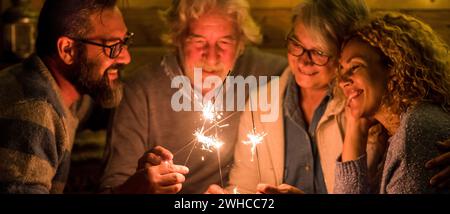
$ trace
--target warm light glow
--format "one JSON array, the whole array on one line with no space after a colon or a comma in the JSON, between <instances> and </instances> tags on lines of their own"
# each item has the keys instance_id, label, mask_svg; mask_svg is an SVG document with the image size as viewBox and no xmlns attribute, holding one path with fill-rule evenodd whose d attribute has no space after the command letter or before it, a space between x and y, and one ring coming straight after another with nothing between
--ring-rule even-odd
<instances>
[{"instance_id":1,"label":"warm light glow","mask_svg":"<svg viewBox=\"0 0 450 214\"><path fill-rule=\"evenodd\" d=\"M264 133L255 133L253 130L252 132L247 134L248 140L242 142L246 145L250 144L252 145L251 150L252 156L251 160L253 163L255 153L256 151L256 147L259 143L260 145L264 139L264 137L268 134Z\"/></svg>"},{"instance_id":2,"label":"warm light glow","mask_svg":"<svg viewBox=\"0 0 450 214\"><path fill-rule=\"evenodd\" d=\"M238 192L238 188L236 186L233 190L233 194L241 194Z\"/></svg>"},{"instance_id":3,"label":"warm light glow","mask_svg":"<svg viewBox=\"0 0 450 214\"><path fill-rule=\"evenodd\" d=\"M203 116L203 118L206 120L212 122L210 123L216 122L216 121L221 119L221 115L219 114L215 111L215 107L213 103L214 102L208 101L205 106L204 105L202 110Z\"/></svg>"},{"instance_id":4,"label":"warm light glow","mask_svg":"<svg viewBox=\"0 0 450 214\"><path fill-rule=\"evenodd\" d=\"M201 143L202 146L202 150L208 151L212 152L213 147L214 148L218 150L221 148L224 143L219 139L215 137L211 136L205 136L201 131L197 130L194 135L197 139L198 142Z\"/></svg>"}]
</instances>

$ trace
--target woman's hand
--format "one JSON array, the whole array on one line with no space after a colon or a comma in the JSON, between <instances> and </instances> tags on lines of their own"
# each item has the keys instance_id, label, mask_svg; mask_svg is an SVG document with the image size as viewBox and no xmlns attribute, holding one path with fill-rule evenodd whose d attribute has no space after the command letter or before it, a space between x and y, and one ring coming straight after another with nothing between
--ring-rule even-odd
<instances>
[{"instance_id":1,"label":"woman's hand","mask_svg":"<svg viewBox=\"0 0 450 214\"><path fill-rule=\"evenodd\" d=\"M354 110L347 106L345 110L346 122L346 129L344 142L342 154L342 162L356 160L364 154L365 154L367 145L369 129L375 123L369 119L363 117Z\"/></svg>"}]
</instances>

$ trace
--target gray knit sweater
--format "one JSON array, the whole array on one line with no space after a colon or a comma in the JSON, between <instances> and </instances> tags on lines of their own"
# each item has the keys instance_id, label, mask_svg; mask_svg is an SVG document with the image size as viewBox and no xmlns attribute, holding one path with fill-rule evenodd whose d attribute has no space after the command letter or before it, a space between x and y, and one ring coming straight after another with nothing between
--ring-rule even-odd
<instances>
[{"instance_id":1,"label":"gray knit sweater","mask_svg":"<svg viewBox=\"0 0 450 214\"><path fill-rule=\"evenodd\" d=\"M422 103L406 113L402 115L399 129L389 140L389 144L383 169L379 193L403 194L436 193L448 193L448 190L439 190L430 186L429 182L432 176L437 173L438 169L434 170L429 170L425 169L425 163L435 157L439 155L435 143L439 141L444 141L450 137L450 114L445 112L438 106L427 103ZM336 176L335 193L347 193L351 194L370 193L369 190L366 155L364 155L355 161L341 162L338 160L336 167Z\"/></svg>"}]
</instances>

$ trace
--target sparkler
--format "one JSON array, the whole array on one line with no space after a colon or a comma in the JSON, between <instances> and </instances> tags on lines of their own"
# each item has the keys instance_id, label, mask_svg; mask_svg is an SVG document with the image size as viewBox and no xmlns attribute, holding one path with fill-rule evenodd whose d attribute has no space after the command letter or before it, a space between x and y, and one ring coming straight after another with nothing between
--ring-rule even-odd
<instances>
[{"instance_id":1,"label":"sparkler","mask_svg":"<svg viewBox=\"0 0 450 214\"><path fill-rule=\"evenodd\" d=\"M255 155L258 160L258 154L256 150L257 146L263 142L264 138L267 134L263 132L261 133L257 133L255 123L253 112L252 100L251 93L249 95L249 100L251 116L252 124L252 128L251 132L247 134L248 140L242 142L246 145L250 144L252 145L251 150L252 157L251 159L252 163L254 161L254 157ZM259 165L259 161L257 161L256 166L257 164L257 168L259 181L261 180L261 174Z\"/></svg>"},{"instance_id":2,"label":"sparkler","mask_svg":"<svg viewBox=\"0 0 450 214\"><path fill-rule=\"evenodd\" d=\"M215 137L211 136L205 136L202 132L201 130L197 130L194 134L194 135L197 139L198 142L202 144L202 150L212 152L213 147L214 148L218 150L222 147L224 143L219 139Z\"/></svg>"},{"instance_id":3,"label":"sparkler","mask_svg":"<svg viewBox=\"0 0 450 214\"><path fill-rule=\"evenodd\" d=\"M238 188L236 186L233 190L233 194L241 194L238 192Z\"/></svg>"},{"instance_id":4,"label":"sparkler","mask_svg":"<svg viewBox=\"0 0 450 214\"><path fill-rule=\"evenodd\" d=\"M215 111L215 107L213 102L212 101L208 101L206 105L202 107L202 114L205 121L209 121L212 123L217 122L215 121L220 120L221 116L221 114L220 114Z\"/></svg>"},{"instance_id":5,"label":"sparkler","mask_svg":"<svg viewBox=\"0 0 450 214\"><path fill-rule=\"evenodd\" d=\"M253 129L252 132L247 134L248 140L242 142L246 145L251 144L251 151L252 155L251 159L252 163L254 161L254 157L256 152L256 147L259 143L260 145L264 139L264 137L268 134L263 132L261 133L256 133L255 129Z\"/></svg>"},{"instance_id":6,"label":"sparkler","mask_svg":"<svg viewBox=\"0 0 450 214\"><path fill-rule=\"evenodd\" d=\"M217 125L221 123L222 123L227 120L236 115L239 112L234 112L232 113L226 117L217 122L217 124L213 124L213 125L209 127L204 130L204 133L206 133L217 127L222 128L228 126L228 124L222 125ZM181 148L174 153L172 154L175 156L181 152L182 151L183 151L190 146L198 142L195 140L198 138L194 137Z\"/></svg>"},{"instance_id":7,"label":"sparkler","mask_svg":"<svg viewBox=\"0 0 450 214\"><path fill-rule=\"evenodd\" d=\"M219 171L221 183L222 188L223 186L223 182L221 166L220 149L225 143L218 138L218 130L227 126L229 124L219 125L224 121L230 117L230 116L222 120L222 114L217 112L215 108L215 102L217 97L223 89L224 86L227 79L230 75L232 71L230 70L223 81L221 86L217 93L212 100L208 101L205 105L202 106L202 115L204 120L203 124L201 128L196 130L194 134L194 139L186 146L188 146L192 143L194 143L189 153L184 165L186 165L189 160L191 154L197 143L199 143L202 145L201 149L206 151L213 152L213 148L217 151L217 155L219 167ZM214 128L215 130L215 136L206 136L204 133ZM206 130L205 131L206 122L209 122L214 125ZM204 157L202 155L201 159L204 161ZM178 151L182 151L185 147L184 147Z\"/></svg>"}]
</instances>

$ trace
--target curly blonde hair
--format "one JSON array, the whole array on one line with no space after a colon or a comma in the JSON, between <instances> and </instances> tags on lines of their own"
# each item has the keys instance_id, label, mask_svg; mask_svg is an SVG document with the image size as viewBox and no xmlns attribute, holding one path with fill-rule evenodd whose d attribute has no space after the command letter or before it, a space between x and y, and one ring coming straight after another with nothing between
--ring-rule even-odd
<instances>
[{"instance_id":1,"label":"curly blonde hair","mask_svg":"<svg viewBox=\"0 0 450 214\"><path fill-rule=\"evenodd\" d=\"M431 27L416 18L396 12L377 12L372 14L369 19L356 25L353 37L356 36L366 41L372 46L379 49L387 60L387 68L389 73L389 77L387 85L387 91L383 99L383 104L389 107L393 113L400 113L405 112L409 107L413 106L422 101L428 101L442 106L445 111L450 110L450 67L448 51L448 47L438 35L434 33Z\"/></svg>"},{"instance_id":2,"label":"curly blonde hair","mask_svg":"<svg viewBox=\"0 0 450 214\"><path fill-rule=\"evenodd\" d=\"M232 15L235 19L237 28L238 28L241 34L241 41L246 44L251 43L256 44L260 44L262 40L262 35L259 27L250 14L250 4L245 0L173 0L172 5L169 9L161 13L162 20L169 26L169 32L161 37L164 43L177 47L181 44L187 33L190 21L198 19L201 16L215 9L223 10L226 13Z\"/></svg>"}]
</instances>

